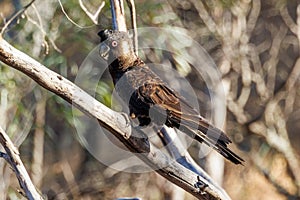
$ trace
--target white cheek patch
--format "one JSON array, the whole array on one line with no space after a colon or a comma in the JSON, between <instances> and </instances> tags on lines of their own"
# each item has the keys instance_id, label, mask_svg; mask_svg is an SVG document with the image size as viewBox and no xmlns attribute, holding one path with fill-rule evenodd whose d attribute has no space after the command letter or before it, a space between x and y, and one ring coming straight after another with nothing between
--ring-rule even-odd
<instances>
[{"instance_id":1,"label":"white cheek patch","mask_svg":"<svg viewBox=\"0 0 300 200\"><path fill-rule=\"evenodd\" d=\"M129 44L127 42L123 42L119 45L121 45L121 48L124 53L125 54L130 53L131 49Z\"/></svg>"}]
</instances>

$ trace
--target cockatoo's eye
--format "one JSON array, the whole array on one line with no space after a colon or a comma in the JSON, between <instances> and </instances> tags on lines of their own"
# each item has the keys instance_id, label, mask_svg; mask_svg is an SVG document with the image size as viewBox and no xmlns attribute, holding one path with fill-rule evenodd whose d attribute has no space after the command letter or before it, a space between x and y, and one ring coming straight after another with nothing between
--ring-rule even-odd
<instances>
[{"instance_id":1,"label":"cockatoo's eye","mask_svg":"<svg viewBox=\"0 0 300 200\"><path fill-rule=\"evenodd\" d=\"M112 41L111 45L113 46L111 47L117 47L118 43L117 41Z\"/></svg>"}]
</instances>

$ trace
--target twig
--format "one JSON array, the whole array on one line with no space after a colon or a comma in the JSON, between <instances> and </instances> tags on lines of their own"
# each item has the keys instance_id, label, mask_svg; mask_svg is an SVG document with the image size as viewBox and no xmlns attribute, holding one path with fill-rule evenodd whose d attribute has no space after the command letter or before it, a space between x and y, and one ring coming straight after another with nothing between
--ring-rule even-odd
<instances>
[{"instance_id":1,"label":"twig","mask_svg":"<svg viewBox=\"0 0 300 200\"><path fill-rule=\"evenodd\" d=\"M124 9L123 0L110 0L111 9L112 17L112 25L114 30L117 30L126 32L127 30L125 16Z\"/></svg>"},{"instance_id":2,"label":"twig","mask_svg":"<svg viewBox=\"0 0 300 200\"><path fill-rule=\"evenodd\" d=\"M261 161L260 159L255 158L253 159L252 159L256 167L265 177L276 189L279 193L287 197L287 199L298 199L298 198L297 194L294 195L289 192L284 188L277 183L271 175L265 168L261 167L262 166Z\"/></svg>"},{"instance_id":3,"label":"twig","mask_svg":"<svg viewBox=\"0 0 300 200\"><path fill-rule=\"evenodd\" d=\"M287 5L283 6L280 10L280 14L285 23L289 28L291 32L293 32L296 36L298 33L298 29L297 25L294 21L290 15L288 11Z\"/></svg>"},{"instance_id":4,"label":"twig","mask_svg":"<svg viewBox=\"0 0 300 200\"><path fill-rule=\"evenodd\" d=\"M217 33L219 35L223 35L221 30L219 29L217 25L213 19L209 14L207 10L203 4L202 1L196 0L191 0L191 1L194 5L196 9L197 10L199 15L202 19L208 28L212 33Z\"/></svg>"},{"instance_id":5,"label":"twig","mask_svg":"<svg viewBox=\"0 0 300 200\"><path fill-rule=\"evenodd\" d=\"M31 200L43 199L41 195L36 191L35 187L31 181L29 176L24 166L22 161L19 156L19 152L3 129L0 126L0 142L4 148L6 152L6 154L1 153L1 156L5 158L11 166L17 177L21 188L22 188L25 193L27 198Z\"/></svg>"},{"instance_id":6,"label":"twig","mask_svg":"<svg viewBox=\"0 0 300 200\"><path fill-rule=\"evenodd\" d=\"M10 19L5 23L1 30L0 35L1 37L7 29L8 27L14 20L25 12L27 8L29 8L35 0L33 0L25 6L20 10Z\"/></svg>"},{"instance_id":7,"label":"twig","mask_svg":"<svg viewBox=\"0 0 300 200\"><path fill-rule=\"evenodd\" d=\"M82 0L79 0L80 7L82 8L82 9L88 16L93 22L96 26L98 23L98 21L99 15L102 9L105 5L105 1L102 1L102 2L95 13L92 13L89 11L88 10L84 4L83 4Z\"/></svg>"},{"instance_id":8,"label":"twig","mask_svg":"<svg viewBox=\"0 0 300 200\"><path fill-rule=\"evenodd\" d=\"M68 20L73 24L78 27L82 29L86 28L90 28L94 26L96 25L86 26L82 26L78 24L74 21L72 20L64 9L63 4L62 6L61 0L58 0L60 6L62 11Z\"/></svg>"},{"instance_id":9,"label":"twig","mask_svg":"<svg viewBox=\"0 0 300 200\"><path fill-rule=\"evenodd\" d=\"M138 37L137 32L136 15L136 11L135 7L134 0L126 0L128 6L130 10L131 18L131 23L133 31L133 38L134 50L137 56L138 54Z\"/></svg>"},{"instance_id":10,"label":"twig","mask_svg":"<svg viewBox=\"0 0 300 200\"><path fill-rule=\"evenodd\" d=\"M35 12L36 16L37 16L38 22L34 21L36 20L31 19L31 17L25 13L26 16L28 20L29 21L38 27L39 30L41 31L43 39L43 43L45 47L45 54L47 55L49 52L49 47L48 43L45 38L46 38L46 32L43 27L43 24L42 19L39 12L38 11L35 5L33 3L32 7Z\"/></svg>"},{"instance_id":11,"label":"twig","mask_svg":"<svg viewBox=\"0 0 300 200\"><path fill-rule=\"evenodd\" d=\"M249 17L247 24L247 32L248 36L250 36L254 29L258 19L260 13L261 7L261 0L256 0L252 1L252 8L250 12Z\"/></svg>"},{"instance_id":12,"label":"twig","mask_svg":"<svg viewBox=\"0 0 300 200\"><path fill-rule=\"evenodd\" d=\"M277 68L276 68L278 61L279 63L278 57L281 43L288 32L288 28L284 25L281 25L278 31L277 29L274 30L273 27L269 27L272 28L270 31L274 31L276 34L275 33L272 43L272 45L269 51L270 57L270 59L265 63L263 67L267 70L267 78L266 85L269 91L271 91L271 95L273 96L273 93L275 88L275 84L276 78L275 79Z\"/></svg>"},{"instance_id":13,"label":"twig","mask_svg":"<svg viewBox=\"0 0 300 200\"><path fill-rule=\"evenodd\" d=\"M38 22L33 19L26 13L25 14L29 22L30 22L34 25L41 31L42 35L44 42L43 40L43 44L45 47L45 54L48 54L49 52L49 45L46 39L47 34L43 27L42 20L40 14L34 5L33 4L33 8L38 19ZM52 45L55 50L60 53L62 52L57 46L53 40L49 36L48 39Z\"/></svg>"},{"instance_id":14,"label":"twig","mask_svg":"<svg viewBox=\"0 0 300 200\"><path fill-rule=\"evenodd\" d=\"M63 160L65 161L60 162L60 167L62 172L65 179L68 184L69 190L73 197L76 197L76 194L78 194L80 190L79 189L78 185L77 185L75 180L75 176L72 170L72 168L68 160Z\"/></svg>"},{"instance_id":15,"label":"twig","mask_svg":"<svg viewBox=\"0 0 300 200\"><path fill-rule=\"evenodd\" d=\"M273 99L266 104L265 119L268 130L264 133L263 133L270 145L276 149L280 152L283 153L288 163L288 165L295 178L298 189L300 189L300 172L299 168L300 164L299 160L297 159L297 155L294 151L290 141L286 127L286 122L283 116L284 116L281 109L279 105L281 100L285 100L291 92L291 90L295 88L296 81L299 77L300 73L300 59L298 58L289 76L288 77L284 87L275 94Z\"/></svg>"}]
</instances>

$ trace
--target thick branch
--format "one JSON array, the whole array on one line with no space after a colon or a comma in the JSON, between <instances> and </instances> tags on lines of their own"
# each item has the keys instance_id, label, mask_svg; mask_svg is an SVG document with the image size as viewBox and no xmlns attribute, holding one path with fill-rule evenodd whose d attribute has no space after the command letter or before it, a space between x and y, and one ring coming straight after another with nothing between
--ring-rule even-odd
<instances>
[{"instance_id":1,"label":"thick branch","mask_svg":"<svg viewBox=\"0 0 300 200\"><path fill-rule=\"evenodd\" d=\"M27 55L16 49L4 40L5 39L0 38L0 60L30 77L43 87L61 97L88 115L97 119L101 125L112 133L132 152L137 153L136 155L161 175L188 192L201 199L228 199L204 178L193 172L187 169L178 163L172 160L144 138L130 136L136 134L142 134L135 130L131 131L132 129L129 123L128 117L112 110L102 104L71 82L60 75L52 71Z\"/></svg>"}]
</instances>

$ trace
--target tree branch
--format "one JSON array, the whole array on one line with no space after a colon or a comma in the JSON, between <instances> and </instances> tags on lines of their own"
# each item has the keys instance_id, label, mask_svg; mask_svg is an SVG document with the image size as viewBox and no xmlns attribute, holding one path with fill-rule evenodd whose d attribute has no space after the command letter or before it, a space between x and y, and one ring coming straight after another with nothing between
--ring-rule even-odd
<instances>
[{"instance_id":1,"label":"tree branch","mask_svg":"<svg viewBox=\"0 0 300 200\"><path fill-rule=\"evenodd\" d=\"M138 54L138 37L137 32L136 15L136 11L135 7L134 0L126 0L128 6L130 10L131 20L131 24L133 31L133 38L134 50L137 56Z\"/></svg>"},{"instance_id":2,"label":"tree branch","mask_svg":"<svg viewBox=\"0 0 300 200\"><path fill-rule=\"evenodd\" d=\"M132 152L137 153L136 155L157 172L164 177L193 195L198 198L205 199L228 199L216 188L204 178L203 178L198 174L187 169L178 163L173 161L153 145L149 142L147 138L141 138L142 133L130 127L128 116L114 111L105 106L92 97L74 84L60 75L52 71L24 53L16 49L0 37L0 60L12 67L20 71L36 81L39 85L61 97L88 115L97 119L99 123L113 134ZM137 133L140 137L134 137Z\"/></svg>"},{"instance_id":3,"label":"tree branch","mask_svg":"<svg viewBox=\"0 0 300 200\"><path fill-rule=\"evenodd\" d=\"M10 164L18 179L20 186L23 190L25 192L26 196L29 200L36 200L40 199L40 200L44 199L40 195L36 190L24 166L22 161L19 156L19 152L3 129L0 126L0 142L4 148L6 152L6 154L2 153L1 156L2 157Z\"/></svg>"},{"instance_id":4,"label":"tree branch","mask_svg":"<svg viewBox=\"0 0 300 200\"><path fill-rule=\"evenodd\" d=\"M124 9L124 5L122 0L110 0L111 9L112 17L112 21L113 29L116 30L122 31L126 32L127 30L125 16Z\"/></svg>"},{"instance_id":5,"label":"tree branch","mask_svg":"<svg viewBox=\"0 0 300 200\"><path fill-rule=\"evenodd\" d=\"M26 10L28 8L33 4L35 0L30 1L26 6L23 7L23 8L13 15L11 19L9 19L9 21L5 23L1 30L0 35L3 35L7 29L10 24L18 17L23 14Z\"/></svg>"},{"instance_id":6,"label":"tree branch","mask_svg":"<svg viewBox=\"0 0 300 200\"><path fill-rule=\"evenodd\" d=\"M162 139L162 141L166 143L165 146L170 154L171 154L173 158L175 158L178 163L190 170L196 173L200 176L205 179L218 190L218 192L222 194L222 199L230 199L230 198L223 188L222 188L213 180L211 178L194 160L186 149L182 144L178 137L176 137L176 134L174 129L166 127L164 127L159 131L159 135ZM176 139L171 139L174 138Z\"/></svg>"}]
</instances>

